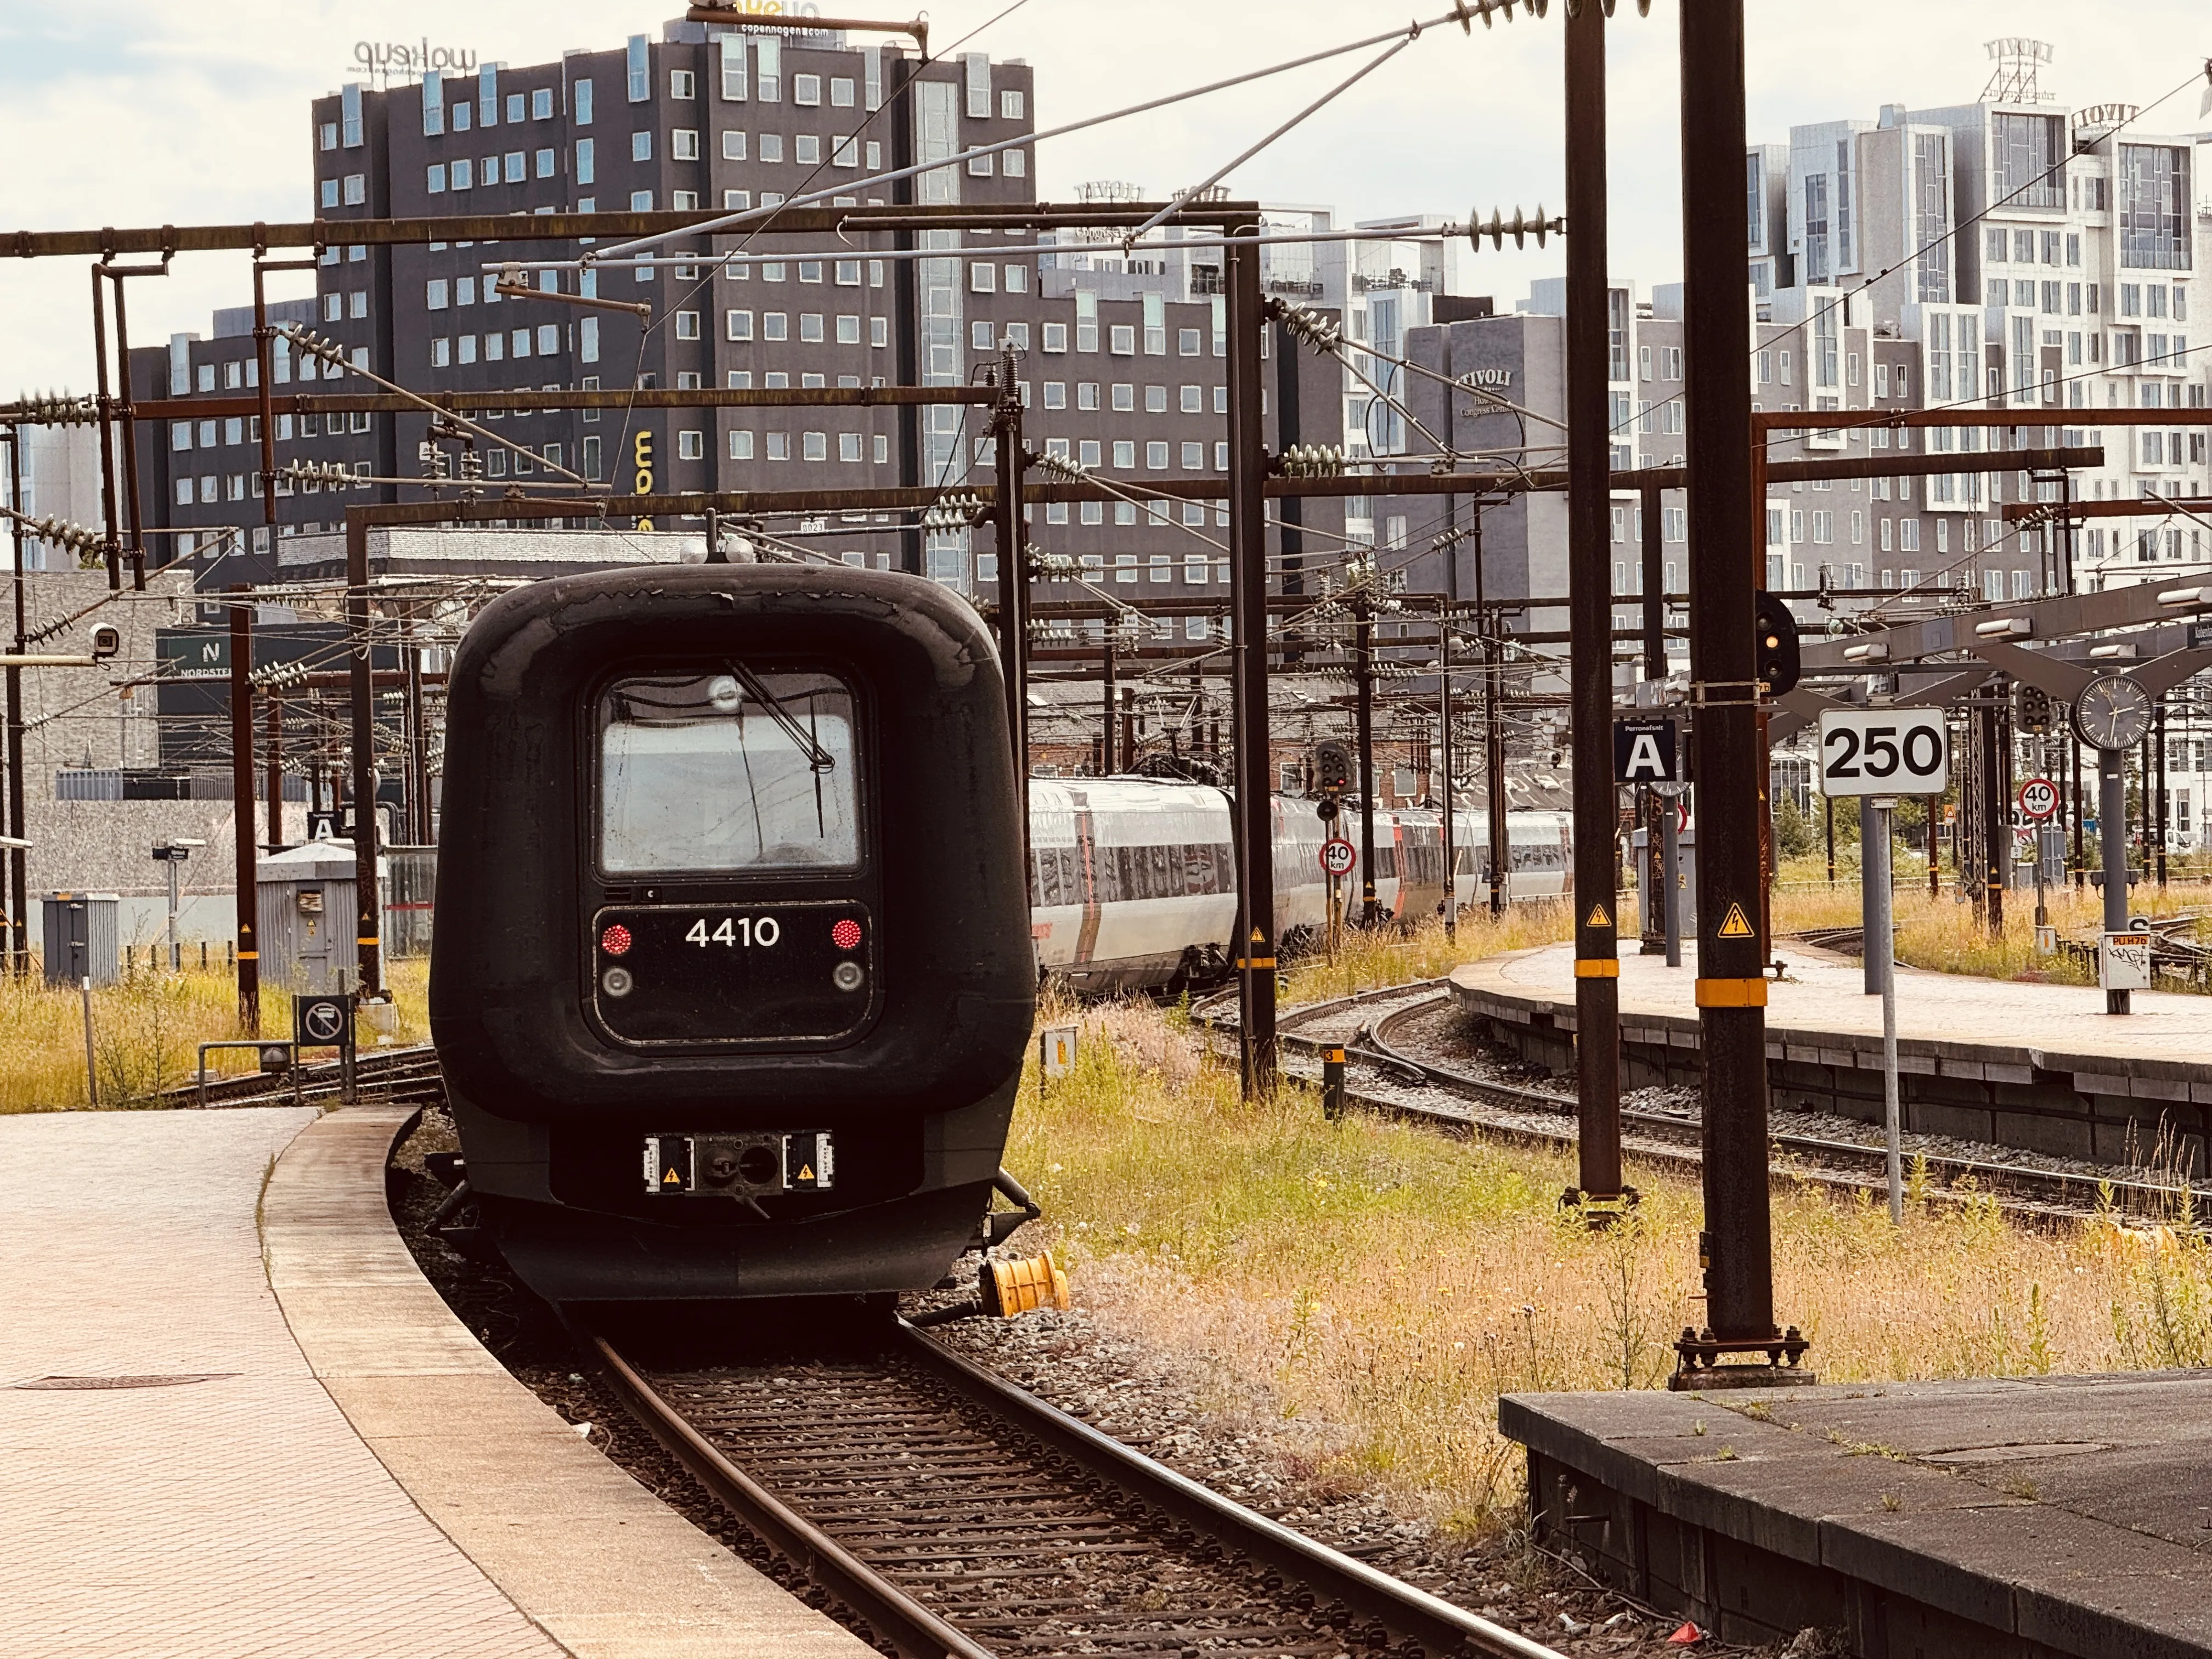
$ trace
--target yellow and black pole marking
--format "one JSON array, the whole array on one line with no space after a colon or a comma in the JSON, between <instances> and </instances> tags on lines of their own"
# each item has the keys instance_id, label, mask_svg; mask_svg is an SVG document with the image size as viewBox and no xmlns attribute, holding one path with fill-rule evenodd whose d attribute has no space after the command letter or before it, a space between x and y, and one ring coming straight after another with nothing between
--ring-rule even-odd
<instances>
[{"instance_id":1,"label":"yellow and black pole marking","mask_svg":"<svg viewBox=\"0 0 2212 1659\"><path fill-rule=\"evenodd\" d=\"M1611 497L1609 283L1607 274L1605 22L1602 9L1587 4L1568 14L1565 46L1565 164L1568 204L1566 341L1569 497L1568 502L1573 809L1579 1198L1608 1206L1621 1194L1617 897L1614 885L1617 812L1612 751Z\"/></svg>"},{"instance_id":2,"label":"yellow and black pole marking","mask_svg":"<svg viewBox=\"0 0 2212 1659\"><path fill-rule=\"evenodd\" d=\"M1746 138L1743 0L1712 0L1682 9L1680 27L1685 248L1686 451L1692 458L1687 491L1691 582L1692 776L1698 781L1698 995L1701 1042L1705 1329L1685 1331L1675 1386L1697 1387L1697 1372L1725 1353L1797 1359L1803 1345L1777 1328L1772 1280L1761 863L1761 795L1768 763L1761 733L1755 594L1763 553L1765 465L1756 452L1749 384L1736 364L1752 321L1741 252L1747 211L1740 172Z\"/></svg>"},{"instance_id":3,"label":"yellow and black pole marking","mask_svg":"<svg viewBox=\"0 0 2212 1659\"><path fill-rule=\"evenodd\" d=\"M1331 1121L1338 1121L1343 1115L1346 1101L1346 1054L1343 1046L1330 1046L1322 1050L1323 1073L1322 1103L1325 1119Z\"/></svg>"}]
</instances>

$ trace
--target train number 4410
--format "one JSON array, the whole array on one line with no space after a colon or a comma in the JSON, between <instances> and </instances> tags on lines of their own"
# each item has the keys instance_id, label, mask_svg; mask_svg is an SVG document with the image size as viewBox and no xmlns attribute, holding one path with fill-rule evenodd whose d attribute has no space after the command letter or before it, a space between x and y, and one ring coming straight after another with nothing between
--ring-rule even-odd
<instances>
[{"instance_id":1,"label":"train number 4410","mask_svg":"<svg viewBox=\"0 0 2212 1659\"><path fill-rule=\"evenodd\" d=\"M703 948L710 945L768 948L776 945L781 937L780 923L771 915L757 918L725 918L710 933L707 918L696 919L684 936L686 941Z\"/></svg>"}]
</instances>

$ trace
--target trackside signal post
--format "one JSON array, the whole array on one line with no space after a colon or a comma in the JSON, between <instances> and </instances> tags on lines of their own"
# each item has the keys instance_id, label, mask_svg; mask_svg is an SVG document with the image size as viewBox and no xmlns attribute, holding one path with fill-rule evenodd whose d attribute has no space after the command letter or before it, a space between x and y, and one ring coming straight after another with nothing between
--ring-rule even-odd
<instances>
[{"instance_id":1,"label":"trackside signal post","mask_svg":"<svg viewBox=\"0 0 2212 1659\"><path fill-rule=\"evenodd\" d=\"M1623 1197L1620 1124L1619 963L1614 851L1615 790L1610 755L1613 678L1610 598L1610 416L1607 202L1605 19L1603 8L1586 3L1569 9L1565 24L1565 166L1568 204L1566 346L1571 660L1572 716L1578 1184L1565 1198L1592 1206L1592 1224L1602 1224Z\"/></svg>"},{"instance_id":2,"label":"trackside signal post","mask_svg":"<svg viewBox=\"0 0 2212 1659\"><path fill-rule=\"evenodd\" d=\"M1752 322L1741 258L1748 228L1742 170L1746 141L1743 0L1701 0L1680 8L1687 490L1690 555L1692 772L1699 786L1698 945L1697 992L1701 1040L1705 1220L1699 1247L1707 1295L1705 1326L1683 1331L1674 1388L1812 1380L1796 1364L1807 1344L1776 1323L1772 1290L1765 1026L1765 990L1759 818L1765 757L1760 735L1753 598L1763 505L1754 492L1749 379L1742 364ZM1753 1354L1766 1363L1718 1365L1724 1356Z\"/></svg>"}]
</instances>

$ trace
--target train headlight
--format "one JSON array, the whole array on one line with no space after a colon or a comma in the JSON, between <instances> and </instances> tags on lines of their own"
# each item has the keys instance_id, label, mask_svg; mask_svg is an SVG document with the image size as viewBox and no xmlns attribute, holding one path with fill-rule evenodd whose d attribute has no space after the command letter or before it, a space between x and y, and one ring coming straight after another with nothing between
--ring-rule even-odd
<instances>
[{"instance_id":1,"label":"train headlight","mask_svg":"<svg viewBox=\"0 0 2212 1659\"><path fill-rule=\"evenodd\" d=\"M605 953L613 957L620 957L627 953L634 941L631 931L619 922L607 927L603 932L600 941L600 947Z\"/></svg>"},{"instance_id":2,"label":"train headlight","mask_svg":"<svg viewBox=\"0 0 2212 1659\"><path fill-rule=\"evenodd\" d=\"M832 944L840 951L850 951L859 948L862 939L862 931L858 922L850 918L842 918L835 924L831 931Z\"/></svg>"},{"instance_id":3,"label":"train headlight","mask_svg":"<svg viewBox=\"0 0 2212 1659\"><path fill-rule=\"evenodd\" d=\"M850 993L860 989L864 981L864 973L859 963L848 961L837 964L832 974L833 983L839 990Z\"/></svg>"},{"instance_id":4,"label":"train headlight","mask_svg":"<svg viewBox=\"0 0 2212 1659\"><path fill-rule=\"evenodd\" d=\"M629 970L618 966L608 968L602 975L601 982L603 990L610 996L618 998L627 996L634 988L634 977Z\"/></svg>"},{"instance_id":5,"label":"train headlight","mask_svg":"<svg viewBox=\"0 0 2212 1659\"><path fill-rule=\"evenodd\" d=\"M732 714L737 711L742 701L742 691L736 678L730 676L719 676L711 680L708 686L708 697L711 704L719 713Z\"/></svg>"}]
</instances>

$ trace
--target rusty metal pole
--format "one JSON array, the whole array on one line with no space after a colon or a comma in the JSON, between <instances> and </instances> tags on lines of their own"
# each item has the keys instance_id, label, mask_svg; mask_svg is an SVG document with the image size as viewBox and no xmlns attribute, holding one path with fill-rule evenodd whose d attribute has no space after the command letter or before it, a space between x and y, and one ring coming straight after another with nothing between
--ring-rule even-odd
<instances>
[{"instance_id":1,"label":"rusty metal pole","mask_svg":"<svg viewBox=\"0 0 2212 1659\"><path fill-rule=\"evenodd\" d=\"M5 671L7 737L6 748L8 833L19 843L26 838L26 793L24 779L24 729L21 668L13 666ZM8 902L13 934L9 942L12 970L20 978L28 974L30 964L27 939L27 878L26 849L19 845L9 849ZM25 538L22 520L15 518L10 524L13 555L14 650L19 657L27 652L26 587L24 579ZM9 504L19 512L23 511L20 427L12 424L4 428L9 451Z\"/></svg>"},{"instance_id":2,"label":"rusty metal pole","mask_svg":"<svg viewBox=\"0 0 2212 1659\"><path fill-rule=\"evenodd\" d=\"M166 268L118 269L109 267L106 272L113 282L117 336L117 361L119 383L125 498L130 532L133 588L143 592L146 573L145 545L136 437L135 392L130 365L125 280L135 275L166 275Z\"/></svg>"},{"instance_id":3,"label":"rusty metal pole","mask_svg":"<svg viewBox=\"0 0 2212 1659\"><path fill-rule=\"evenodd\" d=\"M1103 691L1100 776L1112 776L1118 769L1115 735L1115 617L1106 618L1103 657Z\"/></svg>"},{"instance_id":4,"label":"rusty metal pole","mask_svg":"<svg viewBox=\"0 0 2212 1659\"><path fill-rule=\"evenodd\" d=\"M1592 1204L1592 1224L1601 1224L1623 1196L1620 1115L1619 963L1615 848L1617 810L1610 742L1613 692L1609 550L1610 467L1605 19L1601 7L1587 0L1569 9L1565 25L1566 348L1569 545L1578 1179L1568 1201Z\"/></svg>"},{"instance_id":5,"label":"rusty metal pole","mask_svg":"<svg viewBox=\"0 0 2212 1659\"><path fill-rule=\"evenodd\" d=\"M1272 1093L1278 1081L1276 1033L1277 970L1273 867L1273 809L1268 699L1267 581L1261 351L1265 323L1258 247L1224 248L1229 392L1229 438L1234 747L1239 887L1239 933L1235 953L1240 991L1242 1080L1246 1097ZM1236 229L1256 236L1258 221L1249 221Z\"/></svg>"},{"instance_id":6,"label":"rusty metal pole","mask_svg":"<svg viewBox=\"0 0 2212 1659\"><path fill-rule=\"evenodd\" d=\"M1022 414L1013 349L1002 344L998 368L1000 396L994 409L992 429L996 442L997 501L993 512L998 560L999 629L1008 721L1018 790L1026 791L1029 771L1026 668L1029 587L1021 500L1024 466Z\"/></svg>"},{"instance_id":7,"label":"rusty metal pole","mask_svg":"<svg viewBox=\"0 0 2212 1659\"><path fill-rule=\"evenodd\" d=\"M1664 635L1666 610L1664 586L1662 493L1647 486L1640 496L1643 677L1648 683L1664 684L1668 671ZM1673 891L1665 877L1667 831L1676 814L1673 800L1649 788L1642 791L1646 848L1638 880L1648 897L1643 909L1639 955L1666 955L1668 932L1666 918Z\"/></svg>"},{"instance_id":8,"label":"rusty metal pole","mask_svg":"<svg viewBox=\"0 0 2212 1659\"><path fill-rule=\"evenodd\" d=\"M271 854L283 850L284 844L283 814L282 726L281 703L273 691L264 694L266 714L266 754L264 763L264 788L268 811L266 847Z\"/></svg>"},{"instance_id":9,"label":"rusty metal pole","mask_svg":"<svg viewBox=\"0 0 2212 1659\"><path fill-rule=\"evenodd\" d=\"M405 737L404 751L407 773L404 787L404 813L403 818L407 840L415 845L427 845L428 817L427 794L428 731L420 648L410 641L400 646L404 671L403 697Z\"/></svg>"},{"instance_id":10,"label":"rusty metal pole","mask_svg":"<svg viewBox=\"0 0 2212 1659\"><path fill-rule=\"evenodd\" d=\"M229 685L232 745L235 864L235 942L239 1028L244 1035L258 1037L260 1031L258 905L258 866L254 799L252 693L251 680L253 611L250 599L232 603L228 615L230 660Z\"/></svg>"},{"instance_id":11,"label":"rusty metal pole","mask_svg":"<svg viewBox=\"0 0 2212 1659\"><path fill-rule=\"evenodd\" d=\"M350 641L350 688L351 784L348 792L352 802L357 908L355 937L358 963L358 988L365 995L375 995L382 991L380 917L381 913L376 852L378 823L374 764L374 714L370 625L368 527L365 508L346 508L347 565L346 616Z\"/></svg>"},{"instance_id":12,"label":"rusty metal pole","mask_svg":"<svg viewBox=\"0 0 2212 1659\"><path fill-rule=\"evenodd\" d=\"M1439 689L1439 732L1437 768L1441 775L1441 787L1433 790L1440 802L1444 877L1444 933L1447 941L1455 941L1457 913L1456 881L1460 850L1455 835L1453 782L1454 775L1451 638L1455 608L1446 596L1437 599ZM1455 552L1447 555L1455 561Z\"/></svg>"},{"instance_id":13,"label":"rusty metal pole","mask_svg":"<svg viewBox=\"0 0 2212 1659\"><path fill-rule=\"evenodd\" d=\"M254 336L256 343L261 426L260 447L264 523L269 532L272 576L276 568L278 516L276 501L275 417L273 412L273 331L268 322L264 275L270 271L311 270L318 268L314 260L269 261L257 257L252 267L254 297Z\"/></svg>"},{"instance_id":14,"label":"rusty metal pole","mask_svg":"<svg viewBox=\"0 0 2212 1659\"><path fill-rule=\"evenodd\" d=\"M96 404L100 436L100 458L105 559L110 591L120 591L120 555L114 475L112 410L106 356L106 334L101 265L95 264L91 270L96 369Z\"/></svg>"},{"instance_id":15,"label":"rusty metal pole","mask_svg":"<svg viewBox=\"0 0 2212 1659\"><path fill-rule=\"evenodd\" d=\"M1701 1029L1705 1227L1700 1241L1707 1299L1707 1329L1685 1332L1676 1383L1690 1388L1721 1352L1801 1352L1775 1325L1768 1159L1765 943L1760 933L1760 799L1764 754L1759 727L1753 615L1762 503L1755 495L1749 380L1741 365L1752 321L1742 259L1748 228L1742 172L1746 142L1743 0L1703 0L1680 9L1687 486L1692 618L1692 774L1699 781L1698 1001Z\"/></svg>"}]
</instances>

